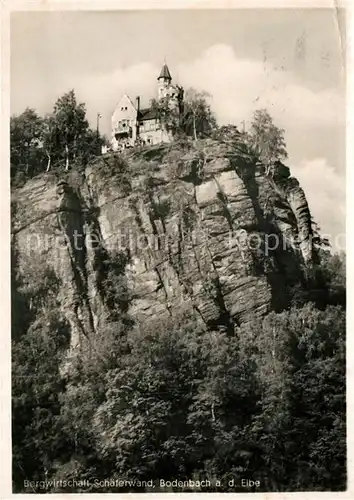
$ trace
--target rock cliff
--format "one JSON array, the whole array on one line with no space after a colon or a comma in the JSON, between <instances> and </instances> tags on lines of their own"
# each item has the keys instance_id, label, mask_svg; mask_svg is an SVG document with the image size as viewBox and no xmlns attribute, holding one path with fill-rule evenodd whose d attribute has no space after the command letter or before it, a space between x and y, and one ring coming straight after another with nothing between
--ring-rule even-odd
<instances>
[{"instance_id":1,"label":"rock cliff","mask_svg":"<svg viewBox=\"0 0 354 500\"><path fill-rule=\"evenodd\" d=\"M311 239L311 219L305 195L287 167L279 163L271 177L266 175L263 167L241 147L211 140L201 140L196 144L174 144L133 151L125 156L105 155L85 167L59 176L49 173L34 178L13 193L12 230L14 262L17 283L29 302L29 311L33 300L44 309L54 302L57 306L57 313L69 324L71 348L81 344L86 337L98 335L109 321L121 316L132 322L158 322L166 315L182 314L199 326L232 328L272 309L281 310L290 303L292 287L301 285L308 279L314 257Z\"/></svg>"}]
</instances>

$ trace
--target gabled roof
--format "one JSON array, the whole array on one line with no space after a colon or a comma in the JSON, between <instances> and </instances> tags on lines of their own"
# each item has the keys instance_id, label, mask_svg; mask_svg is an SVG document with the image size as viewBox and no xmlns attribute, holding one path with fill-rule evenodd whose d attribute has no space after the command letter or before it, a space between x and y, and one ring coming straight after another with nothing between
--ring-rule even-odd
<instances>
[{"instance_id":1,"label":"gabled roof","mask_svg":"<svg viewBox=\"0 0 354 500\"><path fill-rule=\"evenodd\" d=\"M157 118L157 114L156 111L151 108L145 108L140 110L138 116L138 120L141 121L152 120Z\"/></svg>"},{"instance_id":2,"label":"gabled roof","mask_svg":"<svg viewBox=\"0 0 354 500\"><path fill-rule=\"evenodd\" d=\"M136 110L136 107L131 98L125 93L124 93L117 102L115 106L114 111L115 112L119 106L121 102L124 98L128 98L127 99L135 110Z\"/></svg>"},{"instance_id":3,"label":"gabled roof","mask_svg":"<svg viewBox=\"0 0 354 500\"><path fill-rule=\"evenodd\" d=\"M159 76L158 79L162 78L172 80L172 78L169 70L167 64L164 64L162 68Z\"/></svg>"}]
</instances>

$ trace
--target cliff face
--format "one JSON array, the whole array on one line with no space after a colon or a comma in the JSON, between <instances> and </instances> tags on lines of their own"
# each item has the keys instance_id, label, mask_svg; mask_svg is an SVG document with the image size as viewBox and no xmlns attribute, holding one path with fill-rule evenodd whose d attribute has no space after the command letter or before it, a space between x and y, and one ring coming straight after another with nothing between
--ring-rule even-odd
<instances>
[{"instance_id":1,"label":"cliff face","mask_svg":"<svg viewBox=\"0 0 354 500\"><path fill-rule=\"evenodd\" d=\"M265 175L264 168L239 148L210 140L204 140L195 145L172 144L133 152L123 159L118 155L106 155L79 172L73 171L59 181L53 174L45 174L31 180L22 188L13 193L13 245L17 278L29 301L30 310L32 299L44 309L51 299L57 306L57 312L70 326L71 347L79 346L85 338L99 334L108 322L122 315L134 322L158 322L166 315L182 314L200 326L232 328L272 309L279 310L287 306L291 296L291 288L302 283L312 266L311 222L306 197L287 167L278 164L272 178Z\"/></svg>"}]
</instances>

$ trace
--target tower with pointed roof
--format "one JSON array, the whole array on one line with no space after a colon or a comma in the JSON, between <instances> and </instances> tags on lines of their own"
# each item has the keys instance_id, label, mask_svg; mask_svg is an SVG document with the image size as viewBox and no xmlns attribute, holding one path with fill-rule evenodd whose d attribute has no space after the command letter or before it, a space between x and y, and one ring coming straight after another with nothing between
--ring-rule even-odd
<instances>
[{"instance_id":1,"label":"tower with pointed roof","mask_svg":"<svg viewBox=\"0 0 354 500\"><path fill-rule=\"evenodd\" d=\"M162 99L168 95L168 90L171 86L171 84L172 78L168 67L166 63L164 63L164 64L159 75L157 79L158 81L158 99Z\"/></svg>"},{"instance_id":2,"label":"tower with pointed roof","mask_svg":"<svg viewBox=\"0 0 354 500\"><path fill-rule=\"evenodd\" d=\"M166 142L171 142L173 139L173 134L160 119L156 110L152 107L146 108L140 108L140 95L136 98L135 102L126 94L122 96L115 109L112 116L112 135L111 148L115 151L133 147L136 145L151 145ZM183 101L183 88L177 85L172 85L172 78L168 67L165 61L157 80L157 96L158 100L167 99L170 107L180 112Z\"/></svg>"}]
</instances>

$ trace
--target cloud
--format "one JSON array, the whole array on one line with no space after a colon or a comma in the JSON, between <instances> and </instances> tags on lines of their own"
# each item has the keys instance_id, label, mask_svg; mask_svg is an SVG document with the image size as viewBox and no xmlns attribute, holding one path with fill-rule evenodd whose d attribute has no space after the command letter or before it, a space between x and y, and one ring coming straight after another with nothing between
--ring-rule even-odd
<instances>
[{"instance_id":1,"label":"cloud","mask_svg":"<svg viewBox=\"0 0 354 500\"><path fill-rule=\"evenodd\" d=\"M149 63L142 63L122 68L117 68L114 72L106 73L97 73L78 77L71 81L71 87L67 86L63 81L61 86L64 92L69 88L75 89L78 100L86 103L87 107L87 115L91 125L95 125L96 121L96 114L99 112L102 116L102 131L109 136L110 134L111 116L117 103L122 95L126 93L134 100L137 95L142 96L142 106L149 106L149 100L154 96L156 89L156 81L158 68Z\"/></svg>"},{"instance_id":2,"label":"cloud","mask_svg":"<svg viewBox=\"0 0 354 500\"><path fill-rule=\"evenodd\" d=\"M326 235L330 240L335 250L345 250L345 239L346 187L344 175L339 174L328 162L325 158L318 158L310 160L304 160L297 166L291 168L292 175L298 179L306 194L311 212L315 220L319 225L321 230L321 234Z\"/></svg>"},{"instance_id":3,"label":"cloud","mask_svg":"<svg viewBox=\"0 0 354 500\"><path fill-rule=\"evenodd\" d=\"M277 69L267 61L248 60L238 58L230 46L220 44L212 46L202 53L200 57L189 62L179 64L170 68L174 81L178 80L185 88L192 87L209 92L212 97L212 106L220 124L232 123L239 124L244 120L249 124L254 110L265 107L269 109L277 124L286 129L297 127L309 128L314 127L335 126L344 122L344 98L337 89L328 89L316 92L304 86L294 83L295 78L293 73L284 69ZM157 66L145 61L145 63L119 68L110 73L85 75L71 84L70 88L74 87L82 100L89 103L88 110L89 118L93 118L97 110L106 116L105 127L109 128L109 120L115 104L125 91L133 98L139 93L147 105L156 92L156 79L161 68Z\"/></svg>"},{"instance_id":4,"label":"cloud","mask_svg":"<svg viewBox=\"0 0 354 500\"><path fill-rule=\"evenodd\" d=\"M224 45L213 45L196 60L180 66L179 71L182 81L197 88L202 88L210 93L213 97L213 106L221 123L227 123L234 122L239 123L243 120L250 120L254 109L265 107L269 109L275 120L279 121L281 126L315 126L332 125L344 119L344 99L337 90L328 89L316 92L298 84L294 84L295 77L293 73L283 68L276 68L267 61L247 60L237 58L231 47Z\"/></svg>"}]
</instances>

